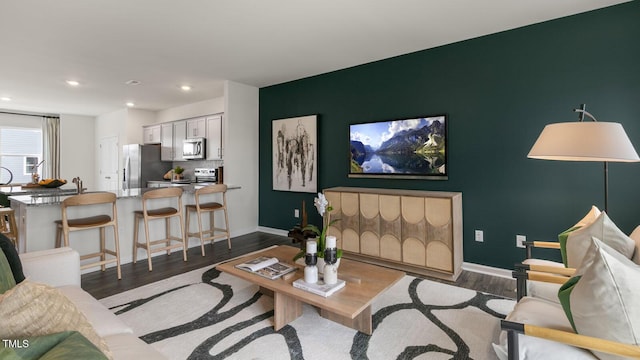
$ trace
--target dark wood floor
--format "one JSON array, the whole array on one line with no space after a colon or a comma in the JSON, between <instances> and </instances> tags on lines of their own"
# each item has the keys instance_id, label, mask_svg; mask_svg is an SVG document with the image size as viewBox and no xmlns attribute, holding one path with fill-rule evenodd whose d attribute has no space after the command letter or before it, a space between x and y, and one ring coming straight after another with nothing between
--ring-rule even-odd
<instances>
[{"instance_id":1,"label":"dark wood floor","mask_svg":"<svg viewBox=\"0 0 640 360\"><path fill-rule=\"evenodd\" d=\"M174 253L170 256L162 255L153 258L153 271L149 272L146 259L133 263L122 265L122 280L117 280L115 268L109 268L104 272L98 271L82 275L82 288L98 299L102 298L176 275L220 262L274 245L291 244L291 240L286 237L260 232L256 232L232 239L232 250L227 249L226 241L221 241L214 244L205 246L206 256L201 256L199 247L188 249L188 261L184 262L180 253ZM515 280L471 272L463 271L454 285L470 289L494 294L505 297L515 298Z\"/></svg>"}]
</instances>

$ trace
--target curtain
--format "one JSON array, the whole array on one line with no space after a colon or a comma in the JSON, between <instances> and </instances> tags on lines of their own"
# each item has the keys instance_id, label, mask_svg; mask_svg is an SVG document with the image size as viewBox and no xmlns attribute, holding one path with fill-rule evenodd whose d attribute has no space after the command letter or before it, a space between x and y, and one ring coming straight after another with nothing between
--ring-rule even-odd
<instances>
[{"instance_id":1,"label":"curtain","mask_svg":"<svg viewBox=\"0 0 640 360\"><path fill-rule=\"evenodd\" d=\"M40 168L42 178L51 178L56 179L60 177L60 117L54 117L44 116L43 119L42 129L43 137L43 158L44 162L41 170Z\"/></svg>"}]
</instances>

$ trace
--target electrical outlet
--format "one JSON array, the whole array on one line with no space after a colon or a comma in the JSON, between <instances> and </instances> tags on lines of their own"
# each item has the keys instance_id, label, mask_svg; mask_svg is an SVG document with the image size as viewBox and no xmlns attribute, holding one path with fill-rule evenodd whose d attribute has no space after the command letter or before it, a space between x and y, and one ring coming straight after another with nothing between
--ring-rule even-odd
<instances>
[{"instance_id":1,"label":"electrical outlet","mask_svg":"<svg viewBox=\"0 0 640 360\"><path fill-rule=\"evenodd\" d=\"M300 209L294 209L294 216L295 218L299 218L300 217L299 210Z\"/></svg>"},{"instance_id":2,"label":"electrical outlet","mask_svg":"<svg viewBox=\"0 0 640 360\"><path fill-rule=\"evenodd\" d=\"M526 236L524 235L516 235L516 247L521 248L525 248L524 242L526 241Z\"/></svg>"},{"instance_id":3,"label":"electrical outlet","mask_svg":"<svg viewBox=\"0 0 640 360\"><path fill-rule=\"evenodd\" d=\"M484 241L483 236L483 231L481 230L475 230L475 241L479 242L483 242Z\"/></svg>"}]
</instances>

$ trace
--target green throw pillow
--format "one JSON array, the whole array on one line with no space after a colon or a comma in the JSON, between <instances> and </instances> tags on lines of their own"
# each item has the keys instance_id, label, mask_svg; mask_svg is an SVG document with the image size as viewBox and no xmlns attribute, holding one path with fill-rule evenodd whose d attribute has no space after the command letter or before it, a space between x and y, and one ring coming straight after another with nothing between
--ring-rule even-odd
<instances>
[{"instance_id":1,"label":"green throw pillow","mask_svg":"<svg viewBox=\"0 0 640 360\"><path fill-rule=\"evenodd\" d=\"M576 328L571 311L570 297L571 293L581 277L581 275L573 277L562 285L558 292L558 297L564 311L573 329L577 332Z\"/></svg>"},{"instance_id":2,"label":"green throw pillow","mask_svg":"<svg viewBox=\"0 0 640 360\"><path fill-rule=\"evenodd\" d=\"M0 234L0 248L4 253L11 268L16 285L21 282L25 279L21 262L18 254L14 245L9 238L7 238L4 234Z\"/></svg>"},{"instance_id":3,"label":"green throw pillow","mask_svg":"<svg viewBox=\"0 0 640 360\"><path fill-rule=\"evenodd\" d=\"M6 257L5 258L4 252L0 251L0 294L4 293L8 290L12 289L16 284L14 277L9 264Z\"/></svg>"},{"instance_id":4,"label":"green throw pillow","mask_svg":"<svg viewBox=\"0 0 640 360\"><path fill-rule=\"evenodd\" d=\"M581 228L581 226L574 226L570 228L559 234L558 236L563 263L564 263L565 267L568 267L566 246L568 237L570 233L576 230Z\"/></svg>"},{"instance_id":5,"label":"green throw pillow","mask_svg":"<svg viewBox=\"0 0 640 360\"><path fill-rule=\"evenodd\" d=\"M28 359L51 360L82 359L93 360L102 360L108 358L84 336L78 332L74 331L67 331L58 333L21 339L7 339L0 344L0 358L6 360L24 360Z\"/></svg>"}]
</instances>

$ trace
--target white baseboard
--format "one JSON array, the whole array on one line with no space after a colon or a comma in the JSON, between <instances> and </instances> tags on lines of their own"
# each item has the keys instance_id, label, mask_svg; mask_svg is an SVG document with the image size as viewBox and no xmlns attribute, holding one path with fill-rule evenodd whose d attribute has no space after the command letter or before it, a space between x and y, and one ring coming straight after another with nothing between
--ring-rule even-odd
<instances>
[{"instance_id":1,"label":"white baseboard","mask_svg":"<svg viewBox=\"0 0 640 360\"><path fill-rule=\"evenodd\" d=\"M462 267L463 270L468 271L495 276L499 277L512 279L512 270L505 269L492 267L473 263L463 262Z\"/></svg>"},{"instance_id":2,"label":"white baseboard","mask_svg":"<svg viewBox=\"0 0 640 360\"><path fill-rule=\"evenodd\" d=\"M278 229L274 228L266 227L259 226L257 230L258 231L267 233L275 235L284 236L288 236L288 231L286 230Z\"/></svg>"}]
</instances>

